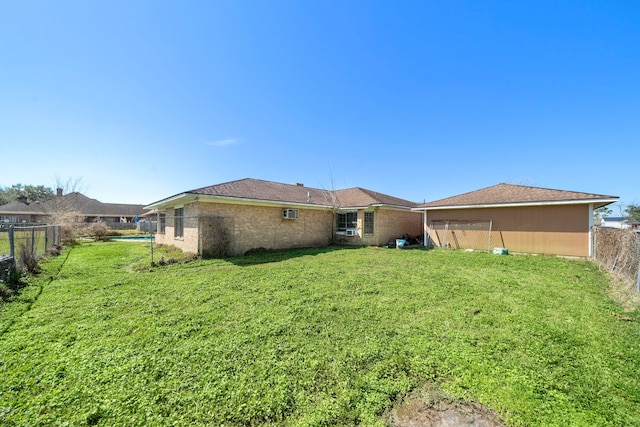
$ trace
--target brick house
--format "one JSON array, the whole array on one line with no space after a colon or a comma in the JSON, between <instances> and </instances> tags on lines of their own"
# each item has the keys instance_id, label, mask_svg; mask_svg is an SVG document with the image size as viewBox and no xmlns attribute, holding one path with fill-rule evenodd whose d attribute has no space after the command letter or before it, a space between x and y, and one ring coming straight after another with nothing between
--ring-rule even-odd
<instances>
[{"instance_id":1,"label":"brick house","mask_svg":"<svg viewBox=\"0 0 640 427\"><path fill-rule=\"evenodd\" d=\"M176 246L184 251L206 256L241 255L253 250L305 247L321 247L331 244L356 245L383 245L403 235L420 236L422 232L421 213L411 210L418 205L412 202L362 188L354 188L332 191L307 187L302 184L286 184L248 178L187 191L155 202L145 207L158 213L158 225L157 242Z\"/></svg>"},{"instance_id":2,"label":"brick house","mask_svg":"<svg viewBox=\"0 0 640 427\"><path fill-rule=\"evenodd\" d=\"M513 252L534 253L586 257L591 255L592 245L593 210L618 201L618 197L612 196L508 184L504 183L467 193L419 205L414 210L423 212L423 225L426 245L486 250L492 247L501 247Z\"/></svg>"}]
</instances>

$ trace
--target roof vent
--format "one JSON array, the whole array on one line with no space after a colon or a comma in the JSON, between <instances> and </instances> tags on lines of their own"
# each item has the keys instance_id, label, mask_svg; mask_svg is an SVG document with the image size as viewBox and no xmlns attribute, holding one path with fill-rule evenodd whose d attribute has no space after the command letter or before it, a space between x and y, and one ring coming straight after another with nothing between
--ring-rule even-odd
<instances>
[{"instance_id":1,"label":"roof vent","mask_svg":"<svg viewBox=\"0 0 640 427\"><path fill-rule=\"evenodd\" d=\"M302 183L296 183L295 185L300 187L304 187L304 184Z\"/></svg>"}]
</instances>

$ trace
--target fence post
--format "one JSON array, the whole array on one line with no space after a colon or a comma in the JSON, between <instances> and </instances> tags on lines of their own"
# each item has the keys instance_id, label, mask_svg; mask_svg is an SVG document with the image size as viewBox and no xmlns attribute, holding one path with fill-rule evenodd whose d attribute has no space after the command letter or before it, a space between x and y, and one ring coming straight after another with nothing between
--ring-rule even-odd
<instances>
[{"instance_id":1,"label":"fence post","mask_svg":"<svg viewBox=\"0 0 640 427\"><path fill-rule=\"evenodd\" d=\"M638 265L638 270L636 274L637 276L637 292L640 292L640 240L636 239L636 243L637 249L636 247L636 252L639 256L638 255L639 260Z\"/></svg>"},{"instance_id":2,"label":"fence post","mask_svg":"<svg viewBox=\"0 0 640 427\"><path fill-rule=\"evenodd\" d=\"M15 251L14 232L14 225L10 225L9 228L9 232L8 236L9 240L10 251L9 255L13 258L15 257Z\"/></svg>"},{"instance_id":3,"label":"fence post","mask_svg":"<svg viewBox=\"0 0 640 427\"><path fill-rule=\"evenodd\" d=\"M35 239L35 229L33 226L31 229L31 252L32 256L36 257Z\"/></svg>"},{"instance_id":4,"label":"fence post","mask_svg":"<svg viewBox=\"0 0 640 427\"><path fill-rule=\"evenodd\" d=\"M639 263L637 275L637 292L640 292L640 260Z\"/></svg>"}]
</instances>

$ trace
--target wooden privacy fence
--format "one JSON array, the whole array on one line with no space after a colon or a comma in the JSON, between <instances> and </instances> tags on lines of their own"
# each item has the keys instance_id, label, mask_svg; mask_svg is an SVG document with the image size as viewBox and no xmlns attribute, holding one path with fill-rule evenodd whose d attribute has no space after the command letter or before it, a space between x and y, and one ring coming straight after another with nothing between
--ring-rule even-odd
<instances>
[{"instance_id":1,"label":"wooden privacy fence","mask_svg":"<svg viewBox=\"0 0 640 427\"><path fill-rule=\"evenodd\" d=\"M638 230L628 229L607 228L593 227L593 257L596 262L616 275L623 280L635 284L637 291L640 292L640 279L639 275L640 259L640 234Z\"/></svg>"}]
</instances>

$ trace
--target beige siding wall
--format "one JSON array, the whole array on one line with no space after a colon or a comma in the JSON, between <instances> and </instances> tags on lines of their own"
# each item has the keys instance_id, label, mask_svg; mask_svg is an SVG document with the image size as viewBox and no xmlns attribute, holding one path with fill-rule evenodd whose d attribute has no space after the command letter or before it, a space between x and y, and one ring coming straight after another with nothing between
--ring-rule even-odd
<instances>
[{"instance_id":1,"label":"beige siding wall","mask_svg":"<svg viewBox=\"0 0 640 427\"><path fill-rule=\"evenodd\" d=\"M587 257L589 253L589 205L559 205L552 206L518 207L474 209L457 209L431 210L427 211L427 224L430 228L432 220L492 220L491 247L504 247L513 252L535 253ZM464 234L459 233L460 240L448 240L454 246L458 242L464 248ZM432 240L438 244L438 237L434 231L429 228L428 232Z\"/></svg>"}]
</instances>

